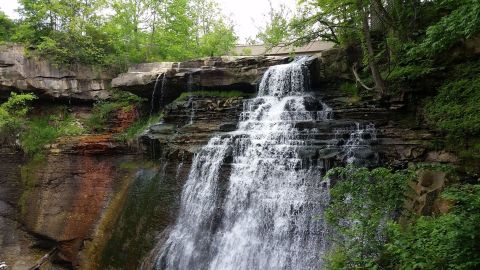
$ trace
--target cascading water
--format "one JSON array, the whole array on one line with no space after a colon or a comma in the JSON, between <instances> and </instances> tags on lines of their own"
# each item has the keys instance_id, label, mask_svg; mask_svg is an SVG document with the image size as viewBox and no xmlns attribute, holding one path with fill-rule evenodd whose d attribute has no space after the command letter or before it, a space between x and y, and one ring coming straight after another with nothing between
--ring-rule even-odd
<instances>
[{"instance_id":1,"label":"cascading water","mask_svg":"<svg viewBox=\"0 0 480 270\"><path fill-rule=\"evenodd\" d=\"M306 110L305 99L309 97L305 92L308 87L308 71L305 65L305 57L288 64L275 66L268 69L262 79L257 97L246 101L237 130L228 134L215 137L195 155L189 176L182 191L180 212L176 223L158 255L156 262L156 269L321 269L323 252L326 248L326 225L321 217L328 198L328 192L321 184L321 168L315 163L307 162L302 154L311 147L312 130L298 128L299 123L329 121L333 110L322 103L317 111ZM220 177L223 167L229 167L229 173L225 180ZM221 190L225 184L226 191Z\"/></svg>"},{"instance_id":2,"label":"cascading water","mask_svg":"<svg viewBox=\"0 0 480 270\"><path fill-rule=\"evenodd\" d=\"M377 132L373 123L367 124L362 127L360 123L356 122L354 128L338 129L335 130L335 138L331 144L331 146L335 146L341 145L341 151L343 154L343 161L348 164L354 164L358 166L365 166L376 165L378 162L378 154L372 150L371 146L377 139ZM343 141L343 144L338 142Z\"/></svg>"},{"instance_id":3,"label":"cascading water","mask_svg":"<svg viewBox=\"0 0 480 270\"><path fill-rule=\"evenodd\" d=\"M161 73L159 74L158 74L156 79L155 81L154 88L152 93L151 102L151 106L150 115L152 115L155 109L155 101L156 103L156 100L159 105L162 101L163 93L167 78L165 73ZM160 95L157 100L156 95L156 94L160 77L162 77L162 79L160 89ZM163 78L162 76L163 74Z\"/></svg>"},{"instance_id":4,"label":"cascading water","mask_svg":"<svg viewBox=\"0 0 480 270\"><path fill-rule=\"evenodd\" d=\"M193 89L193 75L192 73L188 73L187 78L187 90L189 94L189 98L188 103L189 103L191 107L189 124L192 125L194 121L195 115L195 104L194 102L192 93Z\"/></svg>"}]
</instances>

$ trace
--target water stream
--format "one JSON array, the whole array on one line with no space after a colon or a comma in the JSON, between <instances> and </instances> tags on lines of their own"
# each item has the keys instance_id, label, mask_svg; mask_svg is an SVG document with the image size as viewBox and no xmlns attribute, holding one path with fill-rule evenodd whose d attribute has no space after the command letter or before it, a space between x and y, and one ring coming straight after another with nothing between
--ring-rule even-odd
<instances>
[{"instance_id":1,"label":"water stream","mask_svg":"<svg viewBox=\"0 0 480 270\"><path fill-rule=\"evenodd\" d=\"M175 225L157 256L156 269L198 269L233 270L276 269L322 269L323 255L328 246L326 238L328 231L322 216L329 197L328 189L322 185L321 175L325 168L320 162L311 162L313 154L309 154L316 146L318 129L298 128L303 123L332 121L332 109L323 103L318 103L317 110L306 110L306 100L312 97L307 92L309 85L308 69L305 64L306 58L300 58L289 64L274 66L268 69L260 83L258 96L245 102L243 111L236 131L214 137L194 157L190 173L183 189L179 214Z\"/></svg>"},{"instance_id":2,"label":"water stream","mask_svg":"<svg viewBox=\"0 0 480 270\"><path fill-rule=\"evenodd\" d=\"M159 74L158 74L156 79L155 81L154 88L152 93L151 102L150 116L152 116L154 112L156 105L155 107L155 103L160 104L162 103L163 95L163 93L167 78L165 73L161 73ZM160 89L159 97L157 98L156 94L159 82L160 77L162 77L162 79Z\"/></svg>"}]
</instances>

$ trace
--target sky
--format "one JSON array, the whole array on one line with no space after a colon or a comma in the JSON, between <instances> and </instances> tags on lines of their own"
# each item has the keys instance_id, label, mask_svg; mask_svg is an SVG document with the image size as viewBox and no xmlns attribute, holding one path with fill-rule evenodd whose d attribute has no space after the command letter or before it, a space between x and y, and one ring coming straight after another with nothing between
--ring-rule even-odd
<instances>
[{"instance_id":1,"label":"sky","mask_svg":"<svg viewBox=\"0 0 480 270\"><path fill-rule=\"evenodd\" d=\"M259 28L265 24L265 14L270 10L269 0L217 0L223 10L224 14L234 22L237 35L240 37L240 43L244 42L247 38L256 36ZM10 17L15 19L19 16L15 11L18 6L18 0L0 0L0 8ZM293 10L295 6L296 0L270 0L274 7L283 4Z\"/></svg>"}]
</instances>

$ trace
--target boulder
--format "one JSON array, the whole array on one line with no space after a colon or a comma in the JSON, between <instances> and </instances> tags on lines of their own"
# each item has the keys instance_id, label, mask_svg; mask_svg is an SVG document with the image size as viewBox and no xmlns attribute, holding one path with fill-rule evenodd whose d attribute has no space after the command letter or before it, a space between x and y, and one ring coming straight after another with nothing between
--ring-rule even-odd
<instances>
[{"instance_id":1,"label":"boulder","mask_svg":"<svg viewBox=\"0 0 480 270\"><path fill-rule=\"evenodd\" d=\"M90 102L105 99L109 97L110 82L113 75L90 66L76 65L69 67L58 66L45 59L40 59L26 54L24 47L17 45L4 45L0 47L0 96L8 96L11 91L18 92L22 92L26 91L35 93L44 99L60 99Z\"/></svg>"}]
</instances>

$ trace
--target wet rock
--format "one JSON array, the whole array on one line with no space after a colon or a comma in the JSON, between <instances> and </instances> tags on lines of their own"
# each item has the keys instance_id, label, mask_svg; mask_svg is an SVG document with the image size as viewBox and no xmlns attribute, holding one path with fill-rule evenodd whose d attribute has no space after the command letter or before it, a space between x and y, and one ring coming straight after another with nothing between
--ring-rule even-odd
<instances>
[{"instance_id":1,"label":"wet rock","mask_svg":"<svg viewBox=\"0 0 480 270\"><path fill-rule=\"evenodd\" d=\"M148 98L155 97L160 104L166 105L178 97L182 92L186 92L190 90L207 90L211 89L220 90L237 90L252 93L256 91L256 86L259 82L264 71L270 66L288 62L290 57L277 57L255 56L253 57L213 57L190 61L175 63L177 62L166 62L139 64L131 67L126 73L122 73L112 80L112 86L116 88L128 91L140 96ZM155 93L153 96L155 86L156 85Z\"/></svg>"}]
</instances>

